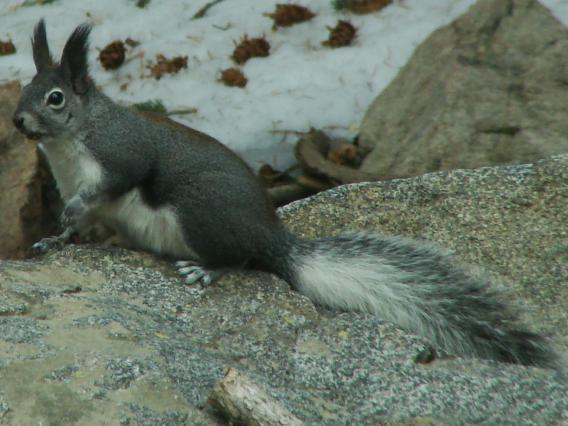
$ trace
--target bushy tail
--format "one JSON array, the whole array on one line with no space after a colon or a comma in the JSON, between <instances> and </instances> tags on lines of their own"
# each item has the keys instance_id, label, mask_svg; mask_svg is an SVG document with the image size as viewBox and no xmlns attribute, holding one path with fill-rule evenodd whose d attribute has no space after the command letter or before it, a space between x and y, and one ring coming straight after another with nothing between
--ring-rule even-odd
<instances>
[{"instance_id":1,"label":"bushy tail","mask_svg":"<svg viewBox=\"0 0 568 426\"><path fill-rule=\"evenodd\" d=\"M478 276L463 266L452 256L431 246L403 238L355 233L309 241L299 240L292 244L286 259L280 261L277 273L289 281L299 291L317 303L339 309L372 313L426 338L450 353L542 367L557 367L558 357L544 338L519 326L517 315L500 292L490 286L488 277Z\"/></svg>"}]
</instances>

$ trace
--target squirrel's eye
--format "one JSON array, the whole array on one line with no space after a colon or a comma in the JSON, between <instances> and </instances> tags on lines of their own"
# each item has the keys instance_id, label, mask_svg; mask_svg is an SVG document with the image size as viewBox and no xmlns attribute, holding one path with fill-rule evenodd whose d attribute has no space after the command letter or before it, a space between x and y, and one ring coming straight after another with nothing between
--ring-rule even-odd
<instances>
[{"instance_id":1,"label":"squirrel's eye","mask_svg":"<svg viewBox=\"0 0 568 426\"><path fill-rule=\"evenodd\" d=\"M63 107L65 103L65 98L63 92L59 89L53 89L53 90L49 92L46 96L46 101L47 105L54 109L59 109Z\"/></svg>"}]
</instances>

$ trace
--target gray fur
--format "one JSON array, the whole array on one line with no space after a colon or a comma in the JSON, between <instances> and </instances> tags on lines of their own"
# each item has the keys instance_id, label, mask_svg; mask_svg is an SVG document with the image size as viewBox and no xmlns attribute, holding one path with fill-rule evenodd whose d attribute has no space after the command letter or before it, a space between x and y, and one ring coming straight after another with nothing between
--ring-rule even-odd
<instances>
[{"instance_id":1,"label":"gray fur","mask_svg":"<svg viewBox=\"0 0 568 426\"><path fill-rule=\"evenodd\" d=\"M189 281L204 281L226 269L244 266L276 273L316 302L339 308L373 313L430 339L440 347L454 353L532 365L554 366L556 358L543 337L519 328L515 315L497 292L491 289L486 278L475 277L445 253L410 240L362 234L352 234L312 241L302 241L291 235L279 221L265 192L252 171L233 153L211 137L171 122L151 120L116 104L97 89L88 74L86 57L89 27L82 25L75 30L66 44L59 65L52 62L43 24L40 20L33 39L34 59L38 73L23 91L13 122L26 136L38 140L50 164L65 204L62 222L71 229L79 229L93 222L102 222L118 231L139 248L181 259L197 260L204 268L181 266ZM66 99L56 107L47 100L52 90L60 91Z\"/></svg>"},{"instance_id":2,"label":"gray fur","mask_svg":"<svg viewBox=\"0 0 568 426\"><path fill-rule=\"evenodd\" d=\"M431 245L407 239L373 234L352 233L311 241L301 241L291 249L289 268L294 271L291 281L297 289L319 303L335 308L365 312L375 314L404 328L425 337L451 353L522 364L555 367L559 360L543 337L524 329L519 323L517 314L506 300L506 296L491 285L488 276L462 264L448 253Z\"/></svg>"},{"instance_id":3,"label":"gray fur","mask_svg":"<svg viewBox=\"0 0 568 426\"><path fill-rule=\"evenodd\" d=\"M40 72L49 68L54 65L49 49L47 39L44 21L42 19L36 26L34 30L34 34L32 40L32 47L34 62L36 66L36 70Z\"/></svg>"}]
</instances>

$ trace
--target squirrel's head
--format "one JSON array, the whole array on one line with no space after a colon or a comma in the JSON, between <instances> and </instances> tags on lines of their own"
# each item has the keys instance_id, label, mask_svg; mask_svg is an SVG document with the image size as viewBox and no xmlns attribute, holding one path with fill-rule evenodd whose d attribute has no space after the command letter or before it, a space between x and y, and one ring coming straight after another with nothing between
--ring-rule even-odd
<instances>
[{"instance_id":1,"label":"squirrel's head","mask_svg":"<svg viewBox=\"0 0 568 426\"><path fill-rule=\"evenodd\" d=\"M85 24L78 26L73 32L66 43L59 63L54 62L49 50L44 21L40 20L34 30L32 41L33 57L37 73L30 83L23 87L20 100L16 111L13 117L13 122L18 129L30 139L40 139L60 136L68 133L72 133L79 127L81 117L83 116L88 94L94 88L93 83L89 76L87 63L88 39L91 27Z\"/></svg>"}]
</instances>

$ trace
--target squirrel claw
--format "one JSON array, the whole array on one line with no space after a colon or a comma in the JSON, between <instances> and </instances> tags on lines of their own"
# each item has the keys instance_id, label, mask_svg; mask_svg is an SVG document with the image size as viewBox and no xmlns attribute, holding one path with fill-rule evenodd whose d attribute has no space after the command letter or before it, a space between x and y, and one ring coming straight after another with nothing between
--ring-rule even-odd
<instances>
[{"instance_id":1,"label":"squirrel claw","mask_svg":"<svg viewBox=\"0 0 568 426\"><path fill-rule=\"evenodd\" d=\"M197 265L191 266L183 266L178 268L178 273L183 276L185 276L185 280L186 284L190 285L198 283L205 285L209 285L212 281L212 278L210 272ZM186 264L185 262L177 262L176 265L180 266Z\"/></svg>"}]
</instances>

